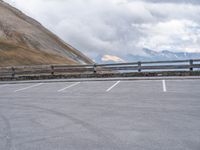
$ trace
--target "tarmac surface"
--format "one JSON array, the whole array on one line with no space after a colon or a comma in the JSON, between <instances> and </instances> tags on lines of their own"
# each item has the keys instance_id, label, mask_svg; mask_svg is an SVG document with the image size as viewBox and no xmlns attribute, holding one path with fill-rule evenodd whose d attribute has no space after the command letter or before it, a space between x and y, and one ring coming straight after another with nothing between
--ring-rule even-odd
<instances>
[{"instance_id":1,"label":"tarmac surface","mask_svg":"<svg viewBox=\"0 0 200 150\"><path fill-rule=\"evenodd\" d=\"M126 80L108 81L73 81L69 82L65 81L29 83L18 83L14 84L6 83L0 84L0 150L200 150L200 79L172 80Z\"/></svg>"}]
</instances>

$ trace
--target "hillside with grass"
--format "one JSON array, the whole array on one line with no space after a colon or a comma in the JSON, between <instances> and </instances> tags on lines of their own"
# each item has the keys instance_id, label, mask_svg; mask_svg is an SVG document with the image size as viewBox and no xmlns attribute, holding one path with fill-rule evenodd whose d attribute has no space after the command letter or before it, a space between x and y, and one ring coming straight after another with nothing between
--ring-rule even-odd
<instances>
[{"instance_id":1,"label":"hillside with grass","mask_svg":"<svg viewBox=\"0 0 200 150\"><path fill-rule=\"evenodd\" d=\"M79 51L63 41L57 36L48 30L37 21L27 16L23 13L15 8L4 2L0 0L0 67L11 66L34 65L62 64L91 64L92 62L91 60Z\"/></svg>"}]
</instances>

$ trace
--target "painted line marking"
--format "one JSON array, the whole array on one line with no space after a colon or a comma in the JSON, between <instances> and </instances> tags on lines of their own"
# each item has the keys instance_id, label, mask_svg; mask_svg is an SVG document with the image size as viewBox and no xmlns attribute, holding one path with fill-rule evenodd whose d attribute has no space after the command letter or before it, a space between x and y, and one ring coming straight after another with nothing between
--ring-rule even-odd
<instances>
[{"instance_id":1,"label":"painted line marking","mask_svg":"<svg viewBox=\"0 0 200 150\"><path fill-rule=\"evenodd\" d=\"M5 87L9 85L7 84L3 84L5 85L0 85L0 89L2 87Z\"/></svg>"},{"instance_id":2,"label":"painted line marking","mask_svg":"<svg viewBox=\"0 0 200 150\"><path fill-rule=\"evenodd\" d=\"M167 92L166 83L166 81L164 80L162 80L163 88L163 92Z\"/></svg>"},{"instance_id":3,"label":"painted line marking","mask_svg":"<svg viewBox=\"0 0 200 150\"><path fill-rule=\"evenodd\" d=\"M80 82L76 82L78 83L75 83L66 87L59 90L58 91L58 92L62 92L65 91L65 90L75 86L79 84L80 84Z\"/></svg>"},{"instance_id":4,"label":"painted line marking","mask_svg":"<svg viewBox=\"0 0 200 150\"><path fill-rule=\"evenodd\" d=\"M37 83L39 84L34 84L34 85L23 88L16 90L14 91L17 92L29 89L35 87L37 87L44 84L45 83Z\"/></svg>"},{"instance_id":5,"label":"painted line marking","mask_svg":"<svg viewBox=\"0 0 200 150\"><path fill-rule=\"evenodd\" d=\"M106 90L106 92L109 92L110 91L121 82L119 81L116 82L116 83Z\"/></svg>"}]
</instances>

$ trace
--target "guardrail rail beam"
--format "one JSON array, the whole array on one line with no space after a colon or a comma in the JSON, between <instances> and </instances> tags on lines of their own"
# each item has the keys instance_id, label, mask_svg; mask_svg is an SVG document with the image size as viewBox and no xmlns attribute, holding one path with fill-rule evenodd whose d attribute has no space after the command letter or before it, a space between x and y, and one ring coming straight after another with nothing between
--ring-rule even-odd
<instances>
[{"instance_id":1,"label":"guardrail rail beam","mask_svg":"<svg viewBox=\"0 0 200 150\"><path fill-rule=\"evenodd\" d=\"M62 75L69 75L96 74L106 74L111 73L111 74L115 73L140 72L147 72L176 71L186 71L190 72L199 71L200 73L200 59L193 59L189 60L176 60L166 61L168 60L162 61L146 61L140 62L142 61L126 63L104 64L100 64L78 65L50 65L28 66L20 66L4 67L0 68L0 78L7 77L13 78L23 76L27 77L32 76L39 76L43 75L47 76Z\"/></svg>"}]
</instances>

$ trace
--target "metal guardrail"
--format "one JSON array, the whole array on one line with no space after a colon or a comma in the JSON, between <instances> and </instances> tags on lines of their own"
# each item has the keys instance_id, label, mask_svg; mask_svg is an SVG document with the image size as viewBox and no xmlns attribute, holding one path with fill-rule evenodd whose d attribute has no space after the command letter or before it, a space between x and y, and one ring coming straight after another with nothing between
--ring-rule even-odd
<instances>
[{"instance_id":1,"label":"metal guardrail","mask_svg":"<svg viewBox=\"0 0 200 150\"><path fill-rule=\"evenodd\" d=\"M51 75L74 74L101 74L105 73L122 72L150 72L157 71L155 72L162 71L178 71L182 70L187 71L191 71L200 70L200 59L194 59L192 60L184 60L164 61L160 61L140 62L124 63L108 64L104 64L82 65L49 65L31 66L9 67L4 67L0 68L0 77L7 77L26 76L47 75Z\"/></svg>"}]
</instances>

